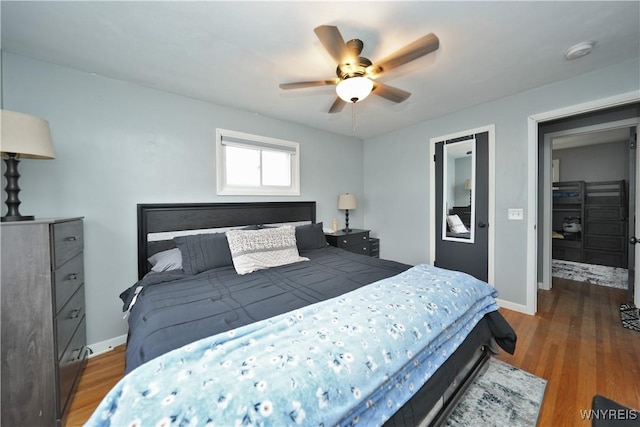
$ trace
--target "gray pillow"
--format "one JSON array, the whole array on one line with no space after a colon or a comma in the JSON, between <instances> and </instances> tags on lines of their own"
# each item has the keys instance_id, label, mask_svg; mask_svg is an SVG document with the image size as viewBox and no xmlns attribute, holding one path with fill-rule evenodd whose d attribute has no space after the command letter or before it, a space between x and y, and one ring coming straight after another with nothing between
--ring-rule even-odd
<instances>
[{"instance_id":1,"label":"gray pillow","mask_svg":"<svg viewBox=\"0 0 640 427\"><path fill-rule=\"evenodd\" d=\"M297 226L295 229L296 244L299 251L324 248L328 244L323 231L323 224L321 221L320 223Z\"/></svg>"},{"instance_id":2,"label":"gray pillow","mask_svg":"<svg viewBox=\"0 0 640 427\"><path fill-rule=\"evenodd\" d=\"M159 272L182 269L182 254L178 248L171 249L159 252L148 258L148 260L152 266L151 270L155 272Z\"/></svg>"},{"instance_id":3,"label":"gray pillow","mask_svg":"<svg viewBox=\"0 0 640 427\"><path fill-rule=\"evenodd\" d=\"M201 234L185 236L180 236L173 239L177 247L182 252L182 267L187 274L196 274L214 268L233 265L231 254L227 238L224 233L213 233L211 234Z\"/></svg>"}]
</instances>

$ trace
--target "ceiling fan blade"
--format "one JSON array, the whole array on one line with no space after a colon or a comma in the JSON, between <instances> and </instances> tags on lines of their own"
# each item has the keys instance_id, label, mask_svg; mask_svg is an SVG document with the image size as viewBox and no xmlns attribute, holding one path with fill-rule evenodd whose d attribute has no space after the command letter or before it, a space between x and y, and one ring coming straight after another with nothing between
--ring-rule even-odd
<instances>
[{"instance_id":1,"label":"ceiling fan blade","mask_svg":"<svg viewBox=\"0 0 640 427\"><path fill-rule=\"evenodd\" d=\"M340 79L336 79L324 80L312 81L302 82L286 83L282 83L278 86L282 89L288 90L289 89L295 89L313 87L329 85L336 85Z\"/></svg>"},{"instance_id":2,"label":"ceiling fan blade","mask_svg":"<svg viewBox=\"0 0 640 427\"><path fill-rule=\"evenodd\" d=\"M329 110L329 113L340 113L346 104L346 102L341 99L342 98L336 97L336 99Z\"/></svg>"},{"instance_id":3,"label":"ceiling fan blade","mask_svg":"<svg viewBox=\"0 0 640 427\"><path fill-rule=\"evenodd\" d=\"M349 51L340 32L336 26L323 25L315 28L314 31L322 44L329 53L338 63L342 63L349 55Z\"/></svg>"},{"instance_id":4,"label":"ceiling fan blade","mask_svg":"<svg viewBox=\"0 0 640 427\"><path fill-rule=\"evenodd\" d=\"M383 73L407 63L432 52L439 48L439 40L437 36L432 33L430 33L411 43L402 48L385 58L368 67L367 72L368 76L372 78L378 77Z\"/></svg>"},{"instance_id":5,"label":"ceiling fan blade","mask_svg":"<svg viewBox=\"0 0 640 427\"><path fill-rule=\"evenodd\" d=\"M400 103L406 100L412 93L375 81L372 91L373 94L380 96L397 103Z\"/></svg>"}]
</instances>

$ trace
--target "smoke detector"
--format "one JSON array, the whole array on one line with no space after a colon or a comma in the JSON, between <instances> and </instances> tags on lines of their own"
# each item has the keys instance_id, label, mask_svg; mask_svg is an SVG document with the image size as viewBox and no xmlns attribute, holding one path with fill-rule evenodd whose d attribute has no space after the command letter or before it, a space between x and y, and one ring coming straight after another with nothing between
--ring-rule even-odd
<instances>
[{"instance_id":1,"label":"smoke detector","mask_svg":"<svg viewBox=\"0 0 640 427\"><path fill-rule=\"evenodd\" d=\"M591 52L596 42L589 41L591 42L585 42L579 43L571 47L565 52L565 56L567 60L574 60L587 55Z\"/></svg>"}]
</instances>

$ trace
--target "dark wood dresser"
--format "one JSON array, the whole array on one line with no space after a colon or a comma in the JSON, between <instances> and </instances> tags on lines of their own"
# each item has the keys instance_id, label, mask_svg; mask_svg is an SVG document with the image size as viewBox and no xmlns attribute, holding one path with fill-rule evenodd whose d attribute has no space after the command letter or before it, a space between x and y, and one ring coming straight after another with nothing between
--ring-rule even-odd
<instances>
[{"instance_id":1,"label":"dark wood dresser","mask_svg":"<svg viewBox=\"0 0 640 427\"><path fill-rule=\"evenodd\" d=\"M328 243L333 246L347 250L351 252L367 255L371 255L370 247L371 245L369 236L370 230L352 229L348 232L340 231L325 234Z\"/></svg>"},{"instance_id":2,"label":"dark wood dresser","mask_svg":"<svg viewBox=\"0 0 640 427\"><path fill-rule=\"evenodd\" d=\"M86 363L87 353L86 341L83 248L83 218L59 219L1 223L1 230L1 360L1 399L0 424L4 426L47 426L64 425L65 417L75 386Z\"/></svg>"}]
</instances>

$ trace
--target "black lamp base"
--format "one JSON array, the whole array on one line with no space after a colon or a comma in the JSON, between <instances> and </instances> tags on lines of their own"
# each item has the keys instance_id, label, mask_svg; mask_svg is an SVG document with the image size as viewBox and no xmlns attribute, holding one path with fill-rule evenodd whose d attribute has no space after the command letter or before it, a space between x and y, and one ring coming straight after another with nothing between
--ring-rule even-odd
<instances>
[{"instance_id":1,"label":"black lamp base","mask_svg":"<svg viewBox=\"0 0 640 427\"><path fill-rule=\"evenodd\" d=\"M4 175L6 177L7 183L5 190L7 194L6 204L8 209L6 215L1 218L1 222L24 221L34 220L34 216L22 216L19 211L19 206L21 202L19 199L19 193L20 189L18 185L18 180L20 176L18 169L19 161L15 153L7 153L8 157L4 159L6 164L6 171Z\"/></svg>"},{"instance_id":2,"label":"black lamp base","mask_svg":"<svg viewBox=\"0 0 640 427\"><path fill-rule=\"evenodd\" d=\"M345 227L342 231L346 232L347 233L351 231L351 230L349 227L349 211L347 208L345 211Z\"/></svg>"}]
</instances>

